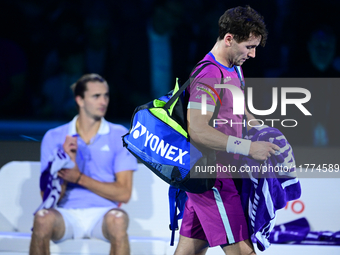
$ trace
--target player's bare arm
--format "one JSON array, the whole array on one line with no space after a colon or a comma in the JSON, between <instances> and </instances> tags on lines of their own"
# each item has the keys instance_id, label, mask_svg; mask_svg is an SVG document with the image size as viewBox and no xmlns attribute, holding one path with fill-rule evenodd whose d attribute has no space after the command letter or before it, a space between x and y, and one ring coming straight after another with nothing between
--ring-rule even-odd
<instances>
[{"instance_id":1,"label":"player's bare arm","mask_svg":"<svg viewBox=\"0 0 340 255\"><path fill-rule=\"evenodd\" d=\"M213 115L213 112L207 111L207 115L202 115L201 110L197 109L188 109L187 113L188 131L191 139L195 142L203 145L214 150L225 151L227 146L228 136L224 134L210 126L209 127L209 122Z\"/></svg>"},{"instance_id":2,"label":"player's bare arm","mask_svg":"<svg viewBox=\"0 0 340 255\"><path fill-rule=\"evenodd\" d=\"M132 191L132 182L133 170L127 170L116 173L116 178L115 182L100 182L85 175L82 175L81 179L79 180L78 184L88 189L102 197L106 198L112 201L121 202L125 203L129 201Z\"/></svg>"}]
</instances>

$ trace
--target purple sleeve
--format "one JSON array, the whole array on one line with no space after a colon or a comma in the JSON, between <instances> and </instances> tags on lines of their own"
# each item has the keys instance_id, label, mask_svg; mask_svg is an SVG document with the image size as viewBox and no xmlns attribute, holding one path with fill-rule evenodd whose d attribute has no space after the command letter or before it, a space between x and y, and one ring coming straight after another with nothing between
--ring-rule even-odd
<instances>
[{"instance_id":1,"label":"purple sleeve","mask_svg":"<svg viewBox=\"0 0 340 255\"><path fill-rule=\"evenodd\" d=\"M218 68L214 66L209 66L204 68L192 83L189 88L190 97L189 100L190 104L189 104L188 108L198 108L193 105L201 104L202 100L202 95L206 94L206 101L207 105L215 106L221 89L215 88L215 84L221 84L221 76L220 72Z\"/></svg>"}]
</instances>

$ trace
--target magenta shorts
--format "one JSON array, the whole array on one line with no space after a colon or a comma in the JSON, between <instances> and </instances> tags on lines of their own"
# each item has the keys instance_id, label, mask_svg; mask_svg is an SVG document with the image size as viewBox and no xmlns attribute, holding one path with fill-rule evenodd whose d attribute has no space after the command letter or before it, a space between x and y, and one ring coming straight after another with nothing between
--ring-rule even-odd
<instances>
[{"instance_id":1,"label":"magenta shorts","mask_svg":"<svg viewBox=\"0 0 340 255\"><path fill-rule=\"evenodd\" d=\"M230 178L225 178L221 179L216 179L215 185L213 189L200 194L187 193L188 197L186 204L180 231L181 235L186 237L199 239L208 241L210 247L219 245L232 244L249 238L248 230L246 221L242 207L240 197L235 186L234 181Z\"/></svg>"}]
</instances>

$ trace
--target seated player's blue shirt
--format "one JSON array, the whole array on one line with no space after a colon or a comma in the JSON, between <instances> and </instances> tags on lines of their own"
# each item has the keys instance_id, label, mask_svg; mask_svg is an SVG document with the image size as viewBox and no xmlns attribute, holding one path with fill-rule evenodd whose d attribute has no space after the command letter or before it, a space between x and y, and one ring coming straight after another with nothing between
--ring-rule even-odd
<instances>
[{"instance_id":1,"label":"seated player's blue shirt","mask_svg":"<svg viewBox=\"0 0 340 255\"><path fill-rule=\"evenodd\" d=\"M122 140L122 136L128 132L126 128L122 126L108 122L102 117L101 124L96 136L92 138L88 145L78 136L78 147L76 161L81 172L86 175L100 182L111 182L115 181L115 174L122 171L137 169L137 162L134 156L127 151L123 146ZM72 183L68 183L66 191L58 206L64 208L79 208L102 207L110 207L114 208L118 206L118 202L113 202L96 194L89 190L79 185ZM53 152L57 148L62 148L66 135L76 135L76 122L78 115L72 121L66 124L50 130L46 133L42 141L41 150L41 173L45 170L48 165L49 159Z\"/></svg>"}]
</instances>

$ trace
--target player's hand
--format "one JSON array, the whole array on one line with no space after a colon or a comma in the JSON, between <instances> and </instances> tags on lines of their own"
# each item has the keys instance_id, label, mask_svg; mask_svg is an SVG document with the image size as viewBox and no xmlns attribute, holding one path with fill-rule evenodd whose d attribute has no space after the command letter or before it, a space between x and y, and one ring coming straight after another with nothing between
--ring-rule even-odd
<instances>
[{"instance_id":1,"label":"player's hand","mask_svg":"<svg viewBox=\"0 0 340 255\"><path fill-rule=\"evenodd\" d=\"M77 137L75 137L67 135L64 142L63 147L64 151L68 154L71 159L71 160L75 162L77 150L78 148L77 141Z\"/></svg>"},{"instance_id":2,"label":"player's hand","mask_svg":"<svg viewBox=\"0 0 340 255\"><path fill-rule=\"evenodd\" d=\"M62 178L65 181L73 183L76 183L80 175L80 172L77 166L77 164L74 168L68 169L62 169L58 171L58 177Z\"/></svg>"},{"instance_id":3,"label":"player's hand","mask_svg":"<svg viewBox=\"0 0 340 255\"><path fill-rule=\"evenodd\" d=\"M249 155L255 159L255 160L259 160L262 161L266 160L273 154L275 154L275 151L280 150L280 147L272 143L268 142L260 141L255 141L257 142L252 142L250 148Z\"/></svg>"}]
</instances>

